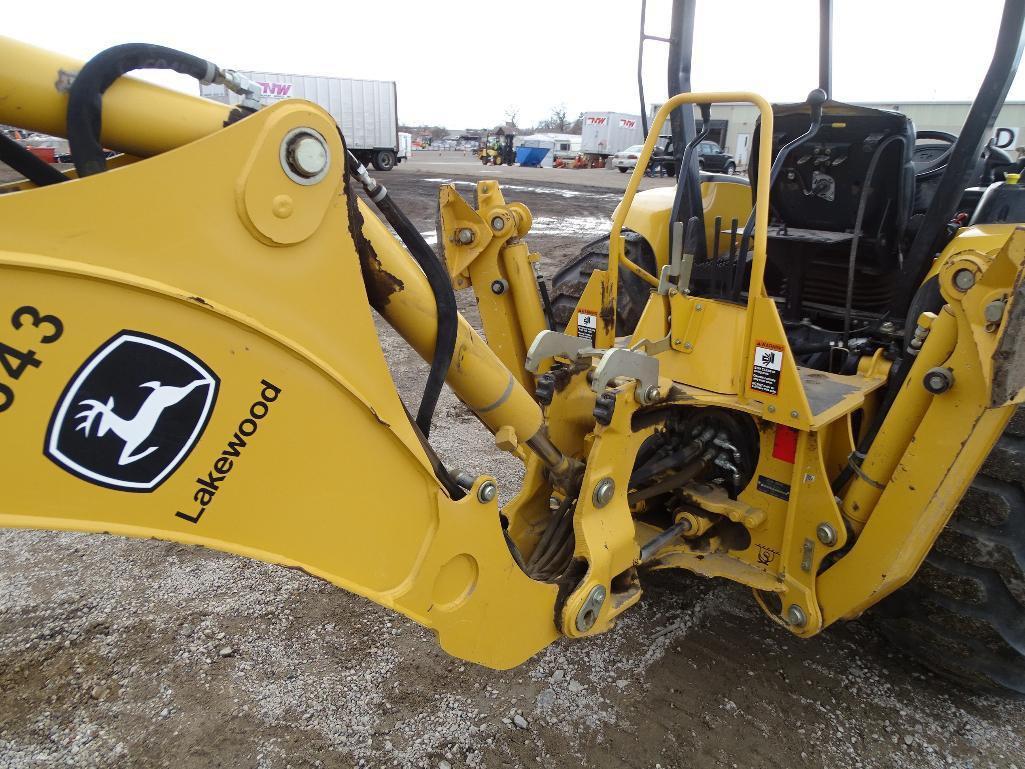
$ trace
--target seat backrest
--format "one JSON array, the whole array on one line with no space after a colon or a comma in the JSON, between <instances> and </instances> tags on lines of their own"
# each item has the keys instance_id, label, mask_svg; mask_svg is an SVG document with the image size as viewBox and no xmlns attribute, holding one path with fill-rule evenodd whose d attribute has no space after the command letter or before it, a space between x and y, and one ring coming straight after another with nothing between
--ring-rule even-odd
<instances>
[{"instance_id":1,"label":"seat backrest","mask_svg":"<svg viewBox=\"0 0 1025 769\"><path fill-rule=\"evenodd\" d=\"M895 248L909 220L914 193L914 167L911 160L915 134L912 120L896 112L827 101L824 105L821 126L814 136L791 151L770 193L772 217L790 227L838 232L852 231L855 226L859 202L874 152L891 136L900 137L882 149L874 174L862 226L862 234L868 238L878 238ZM783 145L804 133L810 125L810 107L805 103L774 106L773 158ZM761 127L760 120L755 129L749 170L753 196L756 187L759 139Z\"/></svg>"}]
</instances>

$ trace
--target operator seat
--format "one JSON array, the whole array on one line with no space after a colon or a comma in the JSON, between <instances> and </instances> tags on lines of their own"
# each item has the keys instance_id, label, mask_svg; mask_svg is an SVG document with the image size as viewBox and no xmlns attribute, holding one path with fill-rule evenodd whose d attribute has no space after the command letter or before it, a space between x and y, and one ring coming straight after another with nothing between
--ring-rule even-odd
<instances>
[{"instance_id":1,"label":"operator seat","mask_svg":"<svg viewBox=\"0 0 1025 769\"><path fill-rule=\"evenodd\" d=\"M814 303L818 309L844 307L850 251L855 250L856 270L853 307L874 314L885 313L894 292L901 259L901 247L914 202L915 171L912 159L916 135L912 121L900 113L827 100L823 105L822 122L817 132L790 151L770 191L770 219L766 284L770 294L786 296L785 318L800 320L804 303ZM808 103L773 105L774 126L772 143L774 160L781 147L807 131L811 123L811 109ZM756 194L758 153L761 124L756 122L749 168L753 198ZM860 229L857 221L862 204ZM861 199L868 183L867 197Z\"/></svg>"}]
</instances>

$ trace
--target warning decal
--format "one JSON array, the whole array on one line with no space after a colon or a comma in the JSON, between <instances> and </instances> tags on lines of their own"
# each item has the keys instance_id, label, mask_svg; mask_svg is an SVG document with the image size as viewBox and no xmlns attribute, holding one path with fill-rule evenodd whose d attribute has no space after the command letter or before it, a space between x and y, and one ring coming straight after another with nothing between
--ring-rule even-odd
<instances>
[{"instance_id":1,"label":"warning decal","mask_svg":"<svg viewBox=\"0 0 1025 769\"><path fill-rule=\"evenodd\" d=\"M757 391L773 395L778 394L784 351L783 347L769 342L757 341L754 354L751 383L751 389Z\"/></svg>"},{"instance_id":2,"label":"warning decal","mask_svg":"<svg viewBox=\"0 0 1025 769\"><path fill-rule=\"evenodd\" d=\"M583 339L588 339L593 346L596 337L597 325L597 314L587 310L584 310L577 313L577 337Z\"/></svg>"}]
</instances>

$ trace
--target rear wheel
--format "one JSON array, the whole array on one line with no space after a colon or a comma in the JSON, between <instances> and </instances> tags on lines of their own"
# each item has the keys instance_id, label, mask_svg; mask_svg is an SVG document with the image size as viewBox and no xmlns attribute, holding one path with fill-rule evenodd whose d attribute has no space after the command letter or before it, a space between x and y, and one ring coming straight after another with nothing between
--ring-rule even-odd
<instances>
[{"instance_id":1,"label":"rear wheel","mask_svg":"<svg viewBox=\"0 0 1025 769\"><path fill-rule=\"evenodd\" d=\"M375 169L382 172L391 170L396 165L396 156L394 152L390 150L379 150L374 155L372 163Z\"/></svg>"},{"instance_id":2,"label":"rear wheel","mask_svg":"<svg viewBox=\"0 0 1025 769\"><path fill-rule=\"evenodd\" d=\"M935 671L962 684L979 689L1006 689L1025 695L1025 409L1019 410L981 469L913 581L882 602L874 612L877 623L891 641Z\"/></svg>"},{"instance_id":3,"label":"rear wheel","mask_svg":"<svg viewBox=\"0 0 1025 769\"><path fill-rule=\"evenodd\" d=\"M729 175L733 175L736 171L736 167L734 163L730 162L725 167L725 173Z\"/></svg>"},{"instance_id":4,"label":"rear wheel","mask_svg":"<svg viewBox=\"0 0 1025 769\"><path fill-rule=\"evenodd\" d=\"M579 257L557 272L552 279L552 309L557 331L561 331L570 323L573 313L594 270L608 268L608 235L584 246ZM619 272L619 287L617 293L617 310L616 331L618 335L632 334L651 292L648 284L621 266ZM625 232L627 257L651 273L655 273L655 261L652 251L641 235L631 232ZM600 307L588 308L599 313Z\"/></svg>"}]
</instances>

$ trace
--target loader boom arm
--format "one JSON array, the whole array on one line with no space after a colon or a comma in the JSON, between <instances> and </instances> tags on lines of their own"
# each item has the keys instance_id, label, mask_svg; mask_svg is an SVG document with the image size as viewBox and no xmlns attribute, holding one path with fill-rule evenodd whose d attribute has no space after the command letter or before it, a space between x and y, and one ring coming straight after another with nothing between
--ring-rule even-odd
<instances>
[{"instance_id":1,"label":"loader boom arm","mask_svg":"<svg viewBox=\"0 0 1025 769\"><path fill-rule=\"evenodd\" d=\"M7 451L2 478L10 491L0 512L0 525L105 532L198 544L300 568L403 613L435 630L448 652L494 667L515 666L554 639L555 587L531 580L517 567L503 534L496 498L476 493L488 478L479 478L462 499L454 499L437 479L437 459L418 434L396 394L373 324L371 303L427 358L433 353L436 309L424 276L400 244L346 184L344 147L331 117L307 102L287 101L223 128L229 108L122 77L108 92L103 144L152 159L105 173L0 199L1 339L7 371L0 378L0 414L5 434L18 436L18 449ZM493 431L508 425L527 444L541 430L541 409L465 320L460 319L456 357L448 382ZM1 105L17 104L20 123L60 135L67 98L53 87L59 72L75 72L78 64L4 39L0 51L30 62L0 80ZM319 184L299 185L282 172L281 149L296 129L313 130L325 140L332 163ZM0 122L16 122L1 106Z\"/></svg>"}]
</instances>

